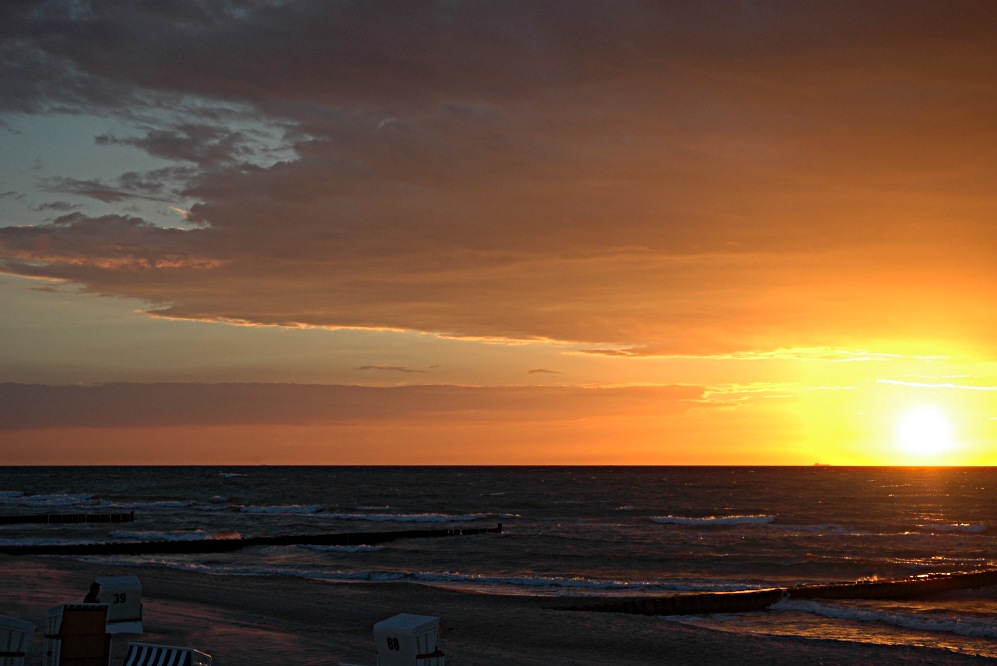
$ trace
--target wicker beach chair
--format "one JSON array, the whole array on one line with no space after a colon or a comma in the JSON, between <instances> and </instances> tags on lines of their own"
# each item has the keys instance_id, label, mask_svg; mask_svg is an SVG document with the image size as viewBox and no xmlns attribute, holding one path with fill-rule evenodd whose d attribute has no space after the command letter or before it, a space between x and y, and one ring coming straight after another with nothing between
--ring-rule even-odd
<instances>
[{"instance_id":1,"label":"wicker beach chair","mask_svg":"<svg viewBox=\"0 0 997 666\"><path fill-rule=\"evenodd\" d=\"M95 578L95 582L101 585L98 601L109 605L107 619L107 632L113 635L124 633L131 634L143 634L141 593L142 589L140 581L136 576L107 576Z\"/></svg>"},{"instance_id":2,"label":"wicker beach chair","mask_svg":"<svg viewBox=\"0 0 997 666\"><path fill-rule=\"evenodd\" d=\"M31 641L36 628L33 623L15 618L0 615L0 666L24 666L28 647Z\"/></svg>"},{"instance_id":3,"label":"wicker beach chair","mask_svg":"<svg viewBox=\"0 0 997 666\"><path fill-rule=\"evenodd\" d=\"M43 660L44 666L108 666L109 662L111 637L106 630L108 604L64 604L48 610L46 621L46 629Z\"/></svg>"},{"instance_id":4,"label":"wicker beach chair","mask_svg":"<svg viewBox=\"0 0 997 666\"><path fill-rule=\"evenodd\" d=\"M129 642L127 654L123 666L212 666L212 656L191 648L149 644L145 643Z\"/></svg>"},{"instance_id":5,"label":"wicker beach chair","mask_svg":"<svg viewBox=\"0 0 997 666\"><path fill-rule=\"evenodd\" d=\"M445 654L437 648L436 644L439 631L439 617L405 614L400 614L374 624L374 634L378 666L445 666Z\"/></svg>"}]
</instances>

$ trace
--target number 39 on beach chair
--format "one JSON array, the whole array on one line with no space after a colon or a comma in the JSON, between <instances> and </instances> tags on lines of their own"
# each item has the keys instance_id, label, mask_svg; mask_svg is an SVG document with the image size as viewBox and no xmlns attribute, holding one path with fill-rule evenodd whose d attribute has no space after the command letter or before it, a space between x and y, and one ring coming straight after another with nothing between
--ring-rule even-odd
<instances>
[{"instance_id":1,"label":"number 39 on beach chair","mask_svg":"<svg viewBox=\"0 0 997 666\"><path fill-rule=\"evenodd\" d=\"M107 632L113 635L122 633L143 634L141 593L142 589L139 579L134 576L108 576L95 578L95 582L101 586L98 598L100 602L108 604L107 621Z\"/></svg>"},{"instance_id":2,"label":"number 39 on beach chair","mask_svg":"<svg viewBox=\"0 0 997 666\"><path fill-rule=\"evenodd\" d=\"M24 666L27 648L30 643L35 631L35 625L31 622L5 616L0 616L0 666Z\"/></svg>"},{"instance_id":3,"label":"number 39 on beach chair","mask_svg":"<svg viewBox=\"0 0 997 666\"><path fill-rule=\"evenodd\" d=\"M143 643L129 642L127 655L123 666L212 666L212 656L191 648L157 645Z\"/></svg>"}]
</instances>

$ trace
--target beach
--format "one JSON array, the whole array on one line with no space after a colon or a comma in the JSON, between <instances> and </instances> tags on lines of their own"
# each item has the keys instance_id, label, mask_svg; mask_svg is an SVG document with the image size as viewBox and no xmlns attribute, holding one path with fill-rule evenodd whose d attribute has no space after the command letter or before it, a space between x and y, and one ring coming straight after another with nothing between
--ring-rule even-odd
<instances>
[{"instance_id":1,"label":"beach","mask_svg":"<svg viewBox=\"0 0 997 666\"><path fill-rule=\"evenodd\" d=\"M371 627L377 622L401 612L440 616L442 629L438 644L451 666L514 664L642 665L651 664L946 664L993 663L986 659L953 653L945 650L827 640L743 635L688 626L658 617L609 613L551 611L552 598L471 593L409 583L326 582L275 576L223 576L148 567L106 567L63 558L25 558L0 556L0 613L34 622L37 627L27 664L41 664L45 611L59 604L81 601L90 581L97 576L137 575L142 583L144 634L118 636L113 639L111 665L122 664L128 640L193 647L212 654L215 666L287 664L304 666L338 664L373 665L377 662Z\"/></svg>"}]
</instances>

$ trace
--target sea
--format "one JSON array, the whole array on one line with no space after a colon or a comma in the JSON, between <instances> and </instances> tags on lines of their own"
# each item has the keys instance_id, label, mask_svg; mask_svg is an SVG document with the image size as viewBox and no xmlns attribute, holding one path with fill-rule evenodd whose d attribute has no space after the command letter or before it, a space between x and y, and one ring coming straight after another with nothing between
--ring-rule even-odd
<instances>
[{"instance_id":1,"label":"sea","mask_svg":"<svg viewBox=\"0 0 997 666\"><path fill-rule=\"evenodd\" d=\"M896 578L936 572L958 572L997 568L997 468L755 467L186 467L0 467L0 515L135 511L134 522L66 525L24 524L0 525L0 545L188 540L285 535L503 526L500 534L402 540L357 546L253 546L229 553L77 556L96 565L170 568L228 577L275 575L322 581L404 582L476 592L561 598L631 598ZM900 601L784 600L761 612L660 617L660 623L684 623L723 632L914 646L997 658L997 588L991 587Z\"/></svg>"}]
</instances>

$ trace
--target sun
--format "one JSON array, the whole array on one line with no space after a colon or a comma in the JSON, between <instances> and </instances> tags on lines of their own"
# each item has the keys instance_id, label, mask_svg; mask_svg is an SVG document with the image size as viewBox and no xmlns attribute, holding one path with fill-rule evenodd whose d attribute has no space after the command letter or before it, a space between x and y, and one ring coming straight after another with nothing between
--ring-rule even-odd
<instances>
[{"instance_id":1,"label":"sun","mask_svg":"<svg viewBox=\"0 0 997 666\"><path fill-rule=\"evenodd\" d=\"M955 446L952 435L952 429L949 421L945 414L940 409L929 406L920 406L906 411L900 418L897 428L897 444L899 448L909 454L922 457L928 457L937 456L951 451Z\"/></svg>"}]
</instances>

